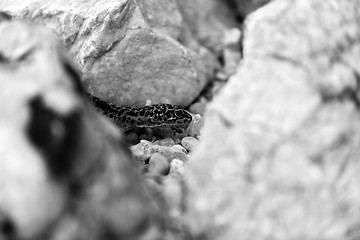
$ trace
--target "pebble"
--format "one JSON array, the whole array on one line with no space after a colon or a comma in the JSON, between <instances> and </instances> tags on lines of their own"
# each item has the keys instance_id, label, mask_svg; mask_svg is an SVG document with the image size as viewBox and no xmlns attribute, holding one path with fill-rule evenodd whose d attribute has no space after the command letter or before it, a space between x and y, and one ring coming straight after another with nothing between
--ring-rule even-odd
<instances>
[{"instance_id":1,"label":"pebble","mask_svg":"<svg viewBox=\"0 0 360 240\"><path fill-rule=\"evenodd\" d=\"M137 144L131 147L131 149L136 159L136 160L144 162L148 160L154 153L159 153L165 156L166 159L170 162L172 159L177 158L183 161L187 161L188 160L187 151L185 148L180 145L177 144L171 147L162 146L154 144L146 140L142 140Z\"/></svg>"},{"instance_id":2,"label":"pebble","mask_svg":"<svg viewBox=\"0 0 360 240\"><path fill-rule=\"evenodd\" d=\"M161 175L166 175L169 173L170 165L169 161L167 160L165 156L159 153L154 153L150 158L149 162L149 166L148 169L150 173Z\"/></svg>"},{"instance_id":3,"label":"pebble","mask_svg":"<svg viewBox=\"0 0 360 240\"><path fill-rule=\"evenodd\" d=\"M192 113L197 114L204 115L206 109L207 103L205 99L206 98L202 98L200 101L195 103L191 105L189 109Z\"/></svg>"},{"instance_id":4,"label":"pebble","mask_svg":"<svg viewBox=\"0 0 360 240\"><path fill-rule=\"evenodd\" d=\"M179 138L175 138L177 139L174 139L175 144L180 145L181 143L181 139Z\"/></svg>"},{"instance_id":5,"label":"pebble","mask_svg":"<svg viewBox=\"0 0 360 240\"><path fill-rule=\"evenodd\" d=\"M139 161L144 162L150 158L151 156L155 151L152 150L152 143L146 140L139 140L141 141L137 144L130 147L131 150L134 155L136 160Z\"/></svg>"},{"instance_id":6,"label":"pebble","mask_svg":"<svg viewBox=\"0 0 360 240\"><path fill-rule=\"evenodd\" d=\"M195 139L197 138L191 137L186 137L181 140L181 142L182 146L186 149L191 153L195 150L199 143L199 140Z\"/></svg>"},{"instance_id":7,"label":"pebble","mask_svg":"<svg viewBox=\"0 0 360 240\"><path fill-rule=\"evenodd\" d=\"M170 169L169 176L183 176L183 175L185 171L185 164L182 160L178 159L173 159L170 164Z\"/></svg>"},{"instance_id":8,"label":"pebble","mask_svg":"<svg viewBox=\"0 0 360 240\"><path fill-rule=\"evenodd\" d=\"M193 120L192 121L189 125L189 126L186 130L189 136L197 137L200 136L200 132L203 126L203 117L201 115L197 114L193 116Z\"/></svg>"},{"instance_id":9,"label":"pebble","mask_svg":"<svg viewBox=\"0 0 360 240\"><path fill-rule=\"evenodd\" d=\"M157 144L161 146L170 147L174 146L175 144L174 140L171 138L165 138L160 140L159 140Z\"/></svg>"},{"instance_id":10,"label":"pebble","mask_svg":"<svg viewBox=\"0 0 360 240\"><path fill-rule=\"evenodd\" d=\"M178 144L175 145L169 149L169 155L171 156L171 160L176 158L180 160L185 162L188 161L188 153L186 149L182 146Z\"/></svg>"}]
</instances>

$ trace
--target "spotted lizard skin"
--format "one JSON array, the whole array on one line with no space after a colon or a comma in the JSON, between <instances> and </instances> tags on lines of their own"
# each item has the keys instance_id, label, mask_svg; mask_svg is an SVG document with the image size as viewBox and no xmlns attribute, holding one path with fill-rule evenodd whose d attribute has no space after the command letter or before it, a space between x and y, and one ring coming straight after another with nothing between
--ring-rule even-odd
<instances>
[{"instance_id":1,"label":"spotted lizard skin","mask_svg":"<svg viewBox=\"0 0 360 240\"><path fill-rule=\"evenodd\" d=\"M150 128L161 127L167 127L179 129L185 129L189 125L192 120L192 115L181 107L176 105L166 104L157 104L148 106L138 107L134 107L118 106L114 104L109 103L94 96L89 94L89 97L99 111L109 118L114 122L122 129L126 131L130 130L136 127L146 127Z\"/></svg>"}]
</instances>

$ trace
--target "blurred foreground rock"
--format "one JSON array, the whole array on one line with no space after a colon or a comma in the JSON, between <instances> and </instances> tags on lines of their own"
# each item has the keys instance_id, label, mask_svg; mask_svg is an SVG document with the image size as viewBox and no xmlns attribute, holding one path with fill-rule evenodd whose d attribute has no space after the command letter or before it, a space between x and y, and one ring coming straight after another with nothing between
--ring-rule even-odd
<instances>
[{"instance_id":1,"label":"blurred foreground rock","mask_svg":"<svg viewBox=\"0 0 360 240\"><path fill-rule=\"evenodd\" d=\"M51 239L61 240L118 239L165 239L167 234L161 230L164 223L158 204L153 201L129 151L123 142L118 130L95 112L88 102L82 88L77 70L59 47L57 41L47 28L32 26L17 21L0 23L0 184L0 240Z\"/></svg>"},{"instance_id":2,"label":"blurred foreground rock","mask_svg":"<svg viewBox=\"0 0 360 240\"><path fill-rule=\"evenodd\" d=\"M256 12L247 20L244 44L244 59L235 75L208 109L199 145L190 161L188 210L186 219L192 236L196 239L322 239L359 239L360 175L360 116L359 111L360 55L359 0L343 1L300 0L296 1L279 0L272 2Z\"/></svg>"},{"instance_id":3,"label":"blurred foreground rock","mask_svg":"<svg viewBox=\"0 0 360 240\"><path fill-rule=\"evenodd\" d=\"M18 1L2 0L0 4L0 10L6 11L18 18L44 23L58 33L79 64L84 76L85 89L95 95L118 105L145 105L146 100L150 99L153 103L166 102L186 106L192 102L210 80L218 64L215 54L208 49L221 44L223 33L236 25L234 20L224 4L211 0L194 3L190 0L184 1L148 1L116 0L68 1L63 0L50 2L46 0Z\"/></svg>"}]
</instances>

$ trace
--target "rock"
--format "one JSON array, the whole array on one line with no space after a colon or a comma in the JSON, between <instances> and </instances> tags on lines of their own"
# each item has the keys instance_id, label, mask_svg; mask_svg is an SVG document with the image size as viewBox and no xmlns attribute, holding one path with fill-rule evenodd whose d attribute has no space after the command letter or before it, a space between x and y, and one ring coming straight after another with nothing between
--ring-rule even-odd
<instances>
[{"instance_id":1,"label":"rock","mask_svg":"<svg viewBox=\"0 0 360 240\"><path fill-rule=\"evenodd\" d=\"M130 239L161 239L164 234L160 229L164 220L157 204L151 196L117 128L96 113L87 100L82 90L78 71L64 52L49 29L42 26L29 25L22 22L5 20L0 23L0 147L0 239L90 239L99 240L108 235L117 240L126 236ZM153 238L148 238L148 233L154 233ZM142 230L139 236L139 225Z\"/></svg>"},{"instance_id":2,"label":"rock","mask_svg":"<svg viewBox=\"0 0 360 240\"><path fill-rule=\"evenodd\" d=\"M179 10L178 12L177 1L175 0L138 0L139 7L147 23L153 29L171 37L174 39L178 39L181 33L183 26L183 17Z\"/></svg>"},{"instance_id":3,"label":"rock","mask_svg":"<svg viewBox=\"0 0 360 240\"><path fill-rule=\"evenodd\" d=\"M191 237L208 236L213 239L259 239L346 239L355 237L359 228L359 217L352 209L359 209L360 195L359 159L360 129L359 97L358 93L360 52L359 1L338 2L334 1L308 0L282 1L273 1L257 11L247 19L244 36L244 58L236 73L214 101L208 106L200 143L189 162L188 169L189 191L185 221Z\"/></svg>"},{"instance_id":4,"label":"rock","mask_svg":"<svg viewBox=\"0 0 360 240\"><path fill-rule=\"evenodd\" d=\"M169 176L172 177L176 177L183 176L185 171L185 165L184 161L183 161L179 159L173 159L170 164L170 169Z\"/></svg>"},{"instance_id":5,"label":"rock","mask_svg":"<svg viewBox=\"0 0 360 240\"><path fill-rule=\"evenodd\" d=\"M163 154L155 153L150 157L149 164L149 172L158 175L165 175L169 172L170 166L169 162L168 161Z\"/></svg>"},{"instance_id":6,"label":"rock","mask_svg":"<svg viewBox=\"0 0 360 240\"><path fill-rule=\"evenodd\" d=\"M175 143L173 139L169 138L167 138L159 140L158 145L167 147L171 147L175 145Z\"/></svg>"},{"instance_id":7,"label":"rock","mask_svg":"<svg viewBox=\"0 0 360 240\"><path fill-rule=\"evenodd\" d=\"M206 99L202 98L201 97L200 101L197 102L191 105L190 108L189 108L192 113L197 114L204 115L206 108L207 103Z\"/></svg>"},{"instance_id":8,"label":"rock","mask_svg":"<svg viewBox=\"0 0 360 240\"><path fill-rule=\"evenodd\" d=\"M199 143L199 140L195 139L197 138L192 137L187 137L183 138L181 142L182 146L186 149L191 153L195 150Z\"/></svg>"},{"instance_id":9,"label":"rock","mask_svg":"<svg viewBox=\"0 0 360 240\"><path fill-rule=\"evenodd\" d=\"M154 104L167 100L174 104L187 106L195 99L206 84L215 66L206 60L210 53L204 54L200 47L194 51L180 44L177 40L183 28L181 14L174 1L166 1L162 4L156 2L123 0L119 1L68 1L62 0L51 3L45 0L35 0L26 2L12 1L0 2L0 9L8 12L17 17L44 23L56 31L75 57L83 73L83 82L87 91L103 99L118 105L135 105L142 106L149 98ZM163 17L166 13L168 17Z\"/></svg>"},{"instance_id":10,"label":"rock","mask_svg":"<svg viewBox=\"0 0 360 240\"><path fill-rule=\"evenodd\" d=\"M140 106L145 105L146 100L150 99L154 104L164 102L166 98L173 104L186 106L196 97L207 82L205 67L196 54L190 50L183 47L177 42L169 37L163 36L149 30L140 30L130 32L119 42L113 50L97 61L91 64L85 71L84 82L90 92L106 100L119 105L136 105Z\"/></svg>"},{"instance_id":11,"label":"rock","mask_svg":"<svg viewBox=\"0 0 360 240\"><path fill-rule=\"evenodd\" d=\"M191 122L186 130L189 136L197 137L200 136L200 132L203 126L203 119L201 115L197 114L193 116L193 118L192 122Z\"/></svg>"},{"instance_id":12,"label":"rock","mask_svg":"<svg viewBox=\"0 0 360 240\"><path fill-rule=\"evenodd\" d=\"M181 146L179 145L175 145L171 147L170 147L155 145L150 142L145 140L141 140L140 143L137 144L131 147L131 149L137 160L140 161L144 162L148 159L155 153L159 153L165 156L165 158L169 161L170 161L175 158L182 159L180 160L187 161L188 159L186 152L187 153L185 149Z\"/></svg>"}]
</instances>

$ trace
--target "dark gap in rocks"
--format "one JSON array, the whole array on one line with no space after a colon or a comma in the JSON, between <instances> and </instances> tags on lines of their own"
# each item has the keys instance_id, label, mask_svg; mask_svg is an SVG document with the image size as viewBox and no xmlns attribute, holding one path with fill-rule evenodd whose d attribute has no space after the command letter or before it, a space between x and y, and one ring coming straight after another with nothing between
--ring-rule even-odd
<instances>
[{"instance_id":1,"label":"dark gap in rocks","mask_svg":"<svg viewBox=\"0 0 360 240\"><path fill-rule=\"evenodd\" d=\"M321 96L324 103L329 103L335 101L339 101L341 102L346 101L350 101L354 104L356 108L360 110L360 101L358 95L359 90L360 92L360 74L355 71L353 71L354 76L356 81L356 84L355 88L349 87L349 86L344 88L339 94L334 94L329 91L326 90L328 89L320 89Z\"/></svg>"},{"instance_id":2,"label":"dark gap in rocks","mask_svg":"<svg viewBox=\"0 0 360 240\"><path fill-rule=\"evenodd\" d=\"M221 66L222 67L223 67L225 63L223 54L220 54L217 59L218 59L219 63Z\"/></svg>"},{"instance_id":3,"label":"dark gap in rocks","mask_svg":"<svg viewBox=\"0 0 360 240\"><path fill-rule=\"evenodd\" d=\"M5 21L11 21L13 17L12 15L7 12L3 11L0 11L0 22Z\"/></svg>"},{"instance_id":4,"label":"dark gap in rocks","mask_svg":"<svg viewBox=\"0 0 360 240\"><path fill-rule=\"evenodd\" d=\"M244 56L243 51L244 48L243 47L245 33L245 29L243 23L241 26L240 24L240 28L241 34L240 39L238 45L239 43L239 47L240 57L241 55L240 61L242 60Z\"/></svg>"},{"instance_id":5,"label":"dark gap in rocks","mask_svg":"<svg viewBox=\"0 0 360 240\"><path fill-rule=\"evenodd\" d=\"M234 14L235 20L239 23L243 23L245 19L246 16L245 16L238 11L238 9L237 4L235 0L225 0L225 3Z\"/></svg>"}]
</instances>

